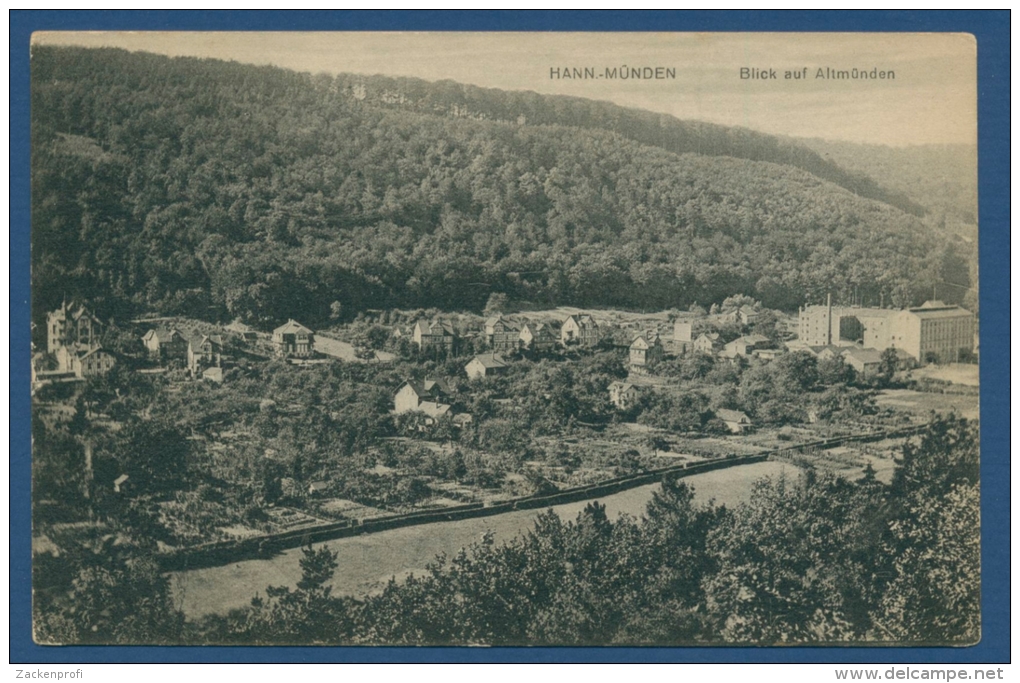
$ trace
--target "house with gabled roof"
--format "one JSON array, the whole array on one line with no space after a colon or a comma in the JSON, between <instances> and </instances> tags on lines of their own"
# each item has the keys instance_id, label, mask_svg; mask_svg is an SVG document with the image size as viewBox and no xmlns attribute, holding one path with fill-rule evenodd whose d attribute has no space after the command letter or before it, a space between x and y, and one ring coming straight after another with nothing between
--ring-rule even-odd
<instances>
[{"instance_id":1,"label":"house with gabled roof","mask_svg":"<svg viewBox=\"0 0 1020 683\"><path fill-rule=\"evenodd\" d=\"M465 371L469 379L477 379L505 372L509 365L500 354L491 353L477 355L469 362L465 366Z\"/></svg>"},{"instance_id":2,"label":"house with gabled roof","mask_svg":"<svg viewBox=\"0 0 1020 683\"><path fill-rule=\"evenodd\" d=\"M452 406L448 404L435 401L424 401L419 405L418 410L434 420L450 415L452 410ZM427 421L426 424L433 424Z\"/></svg>"},{"instance_id":3,"label":"house with gabled roof","mask_svg":"<svg viewBox=\"0 0 1020 683\"><path fill-rule=\"evenodd\" d=\"M715 416L725 424L731 433L740 434L752 428L752 424L750 418L742 411L727 409L718 409L714 411Z\"/></svg>"},{"instance_id":4,"label":"house with gabled roof","mask_svg":"<svg viewBox=\"0 0 1020 683\"><path fill-rule=\"evenodd\" d=\"M454 394L451 386L445 380L426 380L422 382L410 379L403 382L394 395L394 414L421 413L425 415L424 426L432 425L441 418L454 416L451 400Z\"/></svg>"},{"instance_id":5,"label":"house with gabled roof","mask_svg":"<svg viewBox=\"0 0 1020 683\"><path fill-rule=\"evenodd\" d=\"M819 360L831 360L841 356L845 350L852 347L832 344L826 345L805 346L802 350L810 354Z\"/></svg>"},{"instance_id":6,"label":"house with gabled roof","mask_svg":"<svg viewBox=\"0 0 1020 683\"><path fill-rule=\"evenodd\" d=\"M97 345L87 349L75 348L66 345L59 347L55 355L60 371L67 373L72 373L77 377L81 379L105 374L113 368L117 361L116 357L110 352Z\"/></svg>"},{"instance_id":7,"label":"house with gabled roof","mask_svg":"<svg viewBox=\"0 0 1020 683\"><path fill-rule=\"evenodd\" d=\"M738 356L751 356L755 350L764 348L770 345L769 339L761 335L754 334L742 336L726 344L720 354L729 358L734 358Z\"/></svg>"},{"instance_id":8,"label":"house with gabled roof","mask_svg":"<svg viewBox=\"0 0 1020 683\"><path fill-rule=\"evenodd\" d=\"M47 351L54 354L61 346L69 346L79 349L88 349L99 344L99 340L103 324L82 304L70 304L65 301L60 308L47 314Z\"/></svg>"},{"instance_id":9,"label":"house with gabled roof","mask_svg":"<svg viewBox=\"0 0 1020 683\"><path fill-rule=\"evenodd\" d=\"M486 340L492 350L497 353L512 353L518 349L521 330L520 324L499 314L488 319L485 324Z\"/></svg>"},{"instance_id":10,"label":"house with gabled roof","mask_svg":"<svg viewBox=\"0 0 1020 683\"><path fill-rule=\"evenodd\" d=\"M695 351L702 353L713 355L721 349L722 345L719 334L714 332L706 332L701 334L694 340L693 345Z\"/></svg>"},{"instance_id":11,"label":"house with gabled roof","mask_svg":"<svg viewBox=\"0 0 1020 683\"><path fill-rule=\"evenodd\" d=\"M452 352L457 336L453 326L448 323L437 321L421 321L416 322L412 332L413 343L417 345L422 352L428 349L442 349Z\"/></svg>"},{"instance_id":12,"label":"house with gabled roof","mask_svg":"<svg viewBox=\"0 0 1020 683\"><path fill-rule=\"evenodd\" d=\"M211 335L199 334L192 337L188 343L187 359L189 371L194 378L200 376L207 367L218 367L222 366L223 343L220 335Z\"/></svg>"},{"instance_id":13,"label":"house with gabled roof","mask_svg":"<svg viewBox=\"0 0 1020 683\"><path fill-rule=\"evenodd\" d=\"M445 404L450 402L455 394L453 387L446 380L436 379L428 379L421 381L409 379L400 385L394 396L394 413L401 413L421 410L424 403L429 402L436 404Z\"/></svg>"},{"instance_id":14,"label":"house with gabled roof","mask_svg":"<svg viewBox=\"0 0 1020 683\"><path fill-rule=\"evenodd\" d=\"M592 316L585 314L568 316L560 328L560 340L562 344L577 344L588 347L597 345L601 338L599 327Z\"/></svg>"},{"instance_id":15,"label":"house with gabled roof","mask_svg":"<svg viewBox=\"0 0 1020 683\"><path fill-rule=\"evenodd\" d=\"M160 326L149 330L141 339L151 357L163 359L183 359L187 357L188 338L177 328L168 328Z\"/></svg>"},{"instance_id":16,"label":"house with gabled roof","mask_svg":"<svg viewBox=\"0 0 1020 683\"><path fill-rule=\"evenodd\" d=\"M881 366L882 358L882 352L875 349L867 348L852 347L843 350L841 355L845 363L851 367L862 377L870 377L878 374Z\"/></svg>"},{"instance_id":17,"label":"house with gabled roof","mask_svg":"<svg viewBox=\"0 0 1020 683\"><path fill-rule=\"evenodd\" d=\"M522 326L518 338L519 343L522 349L537 352L543 352L548 351L556 347L558 343L558 339L548 324L529 321Z\"/></svg>"},{"instance_id":18,"label":"house with gabled roof","mask_svg":"<svg viewBox=\"0 0 1020 683\"><path fill-rule=\"evenodd\" d=\"M308 357L314 353L314 335L313 331L290 318L287 323L275 329L272 334L272 342L277 356L284 357Z\"/></svg>"},{"instance_id":19,"label":"house with gabled roof","mask_svg":"<svg viewBox=\"0 0 1020 683\"><path fill-rule=\"evenodd\" d=\"M749 325L754 323L759 318L759 312L749 305L743 305L724 314L721 319L726 322L742 325Z\"/></svg>"},{"instance_id":20,"label":"house with gabled roof","mask_svg":"<svg viewBox=\"0 0 1020 683\"><path fill-rule=\"evenodd\" d=\"M629 350L629 361L632 366L643 367L654 362L659 361L663 358L664 352L663 346L658 335L654 333L644 333L635 338L630 345Z\"/></svg>"},{"instance_id":21,"label":"house with gabled roof","mask_svg":"<svg viewBox=\"0 0 1020 683\"><path fill-rule=\"evenodd\" d=\"M640 391L636 385L628 382L614 381L609 386L609 392L610 400L619 410L628 410L636 404L640 397Z\"/></svg>"}]
</instances>

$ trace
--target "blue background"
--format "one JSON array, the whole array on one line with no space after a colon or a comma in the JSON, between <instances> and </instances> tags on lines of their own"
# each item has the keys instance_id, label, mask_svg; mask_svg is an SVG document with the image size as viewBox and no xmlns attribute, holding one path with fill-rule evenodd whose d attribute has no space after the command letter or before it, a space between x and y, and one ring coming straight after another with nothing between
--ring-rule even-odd
<instances>
[{"instance_id":1,"label":"blue background","mask_svg":"<svg viewBox=\"0 0 1020 683\"><path fill-rule=\"evenodd\" d=\"M837 662L1009 662L1010 463L1009 458L1009 21L1009 11L386 11L76 11L10 11L11 270L10 559L10 659L11 663L202 662ZM969 32L977 36L979 80L979 175L981 338L983 639L977 646L965 648L472 648L38 647L31 640L30 548L29 251L29 38L35 30L387 30L588 31L836 31Z\"/></svg>"}]
</instances>

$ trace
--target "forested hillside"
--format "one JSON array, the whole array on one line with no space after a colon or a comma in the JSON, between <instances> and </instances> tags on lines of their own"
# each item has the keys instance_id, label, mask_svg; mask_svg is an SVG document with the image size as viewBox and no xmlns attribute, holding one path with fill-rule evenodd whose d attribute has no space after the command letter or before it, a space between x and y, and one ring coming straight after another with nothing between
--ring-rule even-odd
<instances>
[{"instance_id":1,"label":"forested hillside","mask_svg":"<svg viewBox=\"0 0 1020 683\"><path fill-rule=\"evenodd\" d=\"M862 196L883 201L915 215L924 215L926 203L892 185L879 185L866 168L842 164L842 159L829 159L821 150L748 129L694 121L684 121L665 114L625 108L611 103L574 97L542 95L528 91L505 91L446 81L432 83L418 79L379 76L339 75L331 87L351 93L353 97L375 106L432 114L535 125L563 125L614 132L632 140L679 154L694 153L777 163L802 169Z\"/></svg>"},{"instance_id":2,"label":"forested hillside","mask_svg":"<svg viewBox=\"0 0 1020 683\"><path fill-rule=\"evenodd\" d=\"M299 313L312 326L341 309L344 316L375 307L481 308L490 293L503 292L518 303L660 308L712 303L741 292L771 307L790 309L825 297L901 304L920 303L949 268L960 271L956 247L905 211L862 194L882 195L840 177L830 162L767 136L671 119L581 100L401 80L401 90L376 90L382 79L300 74L268 67L106 50L36 47L32 51L33 303L37 316L69 294L88 298L101 314L122 315L148 311L269 324Z\"/></svg>"},{"instance_id":3,"label":"forested hillside","mask_svg":"<svg viewBox=\"0 0 1020 683\"><path fill-rule=\"evenodd\" d=\"M824 158L849 170L868 175L883 185L908 197L941 220L976 227L977 219L977 172L976 147L965 145L921 145L896 148L883 145L871 145L814 139L800 139L800 143L819 153Z\"/></svg>"}]
</instances>

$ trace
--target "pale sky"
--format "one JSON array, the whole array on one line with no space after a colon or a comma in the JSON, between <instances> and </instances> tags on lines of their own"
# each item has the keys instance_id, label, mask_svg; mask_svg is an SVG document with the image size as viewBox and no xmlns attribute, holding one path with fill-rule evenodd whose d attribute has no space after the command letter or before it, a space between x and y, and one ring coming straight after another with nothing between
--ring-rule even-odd
<instances>
[{"instance_id":1,"label":"pale sky","mask_svg":"<svg viewBox=\"0 0 1020 683\"><path fill-rule=\"evenodd\" d=\"M744 127L775 134L881 144L977 143L976 42L967 34L544 33L220 32L50 32L33 34L33 43L115 47L171 55L208 57L257 64L270 64L298 71L417 77L431 81L446 79L487 87L591 98L691 119ZM611 79L571 80L550 78L550 68L589 67L599 74L625 66L674 68L677 78L662 80ZM815 78L819 68L895 71L895 80L827 80ZM779 80L740 79L742 67L776 71ZM806 68L807 80L785 80L785 72Z\"/></svg>"}]
</instances>

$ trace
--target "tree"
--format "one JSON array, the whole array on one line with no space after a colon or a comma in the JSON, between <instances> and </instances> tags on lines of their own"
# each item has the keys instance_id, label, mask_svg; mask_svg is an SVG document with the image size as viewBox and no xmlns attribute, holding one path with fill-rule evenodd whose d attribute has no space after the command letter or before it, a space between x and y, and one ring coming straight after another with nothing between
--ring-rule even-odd
<instances>
[{"instance_id":1,"label":"tree","mask_svg":"<svg viewBox=\"0 0 1020 683\"><path fill-rule=\"evenodd\" d=\"M943 645L976 643L980 637L980 504L978 487L971 484L960 484L941 497L914 498L908 516L892 523L892 542L885 552L895 552L894 570L896 577L889 585L875 614L876 633L879 638L904 643Z\"/></svg>"},{"instance_id":2,"label":"tree","mask_svg":"<svg viewBox=\"0 0 1020 683\"><path fill-rule=\"evenodd\" d=\"M349 607L347 599L333 597L330 583L338 566L338 553L324 547L316 550L309 546L301 550L302 556L299 563L303 573L295 588L267 586L265 599L258 596L253 598L251 607L241 622L232 624L233 633L243 633L248 642L263 644L334 644L348 642L354 627L349 618Z\"/></svg>"},{"instance_id":3,"label":"tree","mask_svg":"<svg viewBox=\"0 0 1020 683\"><path fill-rule=\"evenodd\" d=\"M873 627L869 616L881 597L882 576L888 574L887 557L881 551L881 516L874 513L881 509L882 489L826 475L811 484L784 479L763 480L755 484L750 503L731 512L709 534L708 546L719 569L704 582L708 612L714 628L725 642L792 643L862 640Z\"/></svg>"},{"instance_id":4,"label":"tree","mask_svg":"<svg viewBox=\"0 0 1020 683\"><path fill-rule=\"evenodd\" d=\"M939 496L948 494L953 487L959 484L977 484L979 480L978 430L974 424L955 414L939 417L929 424L919 443L908 441L902 447L902 456L897 465L891 486L895 494L902 499L912 496Z\"/></svg>"},{"instance_id":5,"label":"tree","mask_svg":"<svg viewBox=\"0 0 1020 683\"><path fill-rule=\"evenodd\" d=\"M842 356L835 356L831 358L817 361L818 383L829 386L839 384L853 384L856 380L856 372L853 367L846 363Z\"/></svg>"},{"instance_id":6,"label":"tree","mask_svg":"<svg viewBox=\"0 0 1020 683\"><path fill-rule=\"evenodd\" d=\"M140 490L161 493L180 487L187 478L190 464L191 446L184 433L175 425L164 419L137 420L126 428L118 440L115 456Z\"/></svg>"},{"instance_id":7,"label":"tree","mask_svg":"<svg viewBox=\"0 0 1020 683\"><path fill-rule=\"evenodd\" d=\"M343 313L344 309L343 304L339 301L333 301L330 305L330 316L329 316L331 320L339 320Z\"/></svg>"},{"instance_id":8,"label":"tree","mask_svg":"<svg viewBox=\"0 0 1020 683\"><path fill-rule=\"evenodd\" d=\"M890 347L886 349L881 353L878 373L878 376L883 384L887 386L891 383L894 376L899 366L899 358L895 348Z\"/></svg>"},{"instance_id":9,"label":"tree","mask_svg":"<svg viewBox=\"0 0 1020 683\"><path fill-rule=\"evenodd\" d=\"M161 573L155 561L143 556L135 557L125 556L114 547L112 538L95 557L79 556L69 594L55 599L50 595L37 594L35 624L36 638L38 642L57 644L128 644L167 645L179 643L184 629L184 614L175 606L168 576Z\"/></svg>"}]
</instances>

